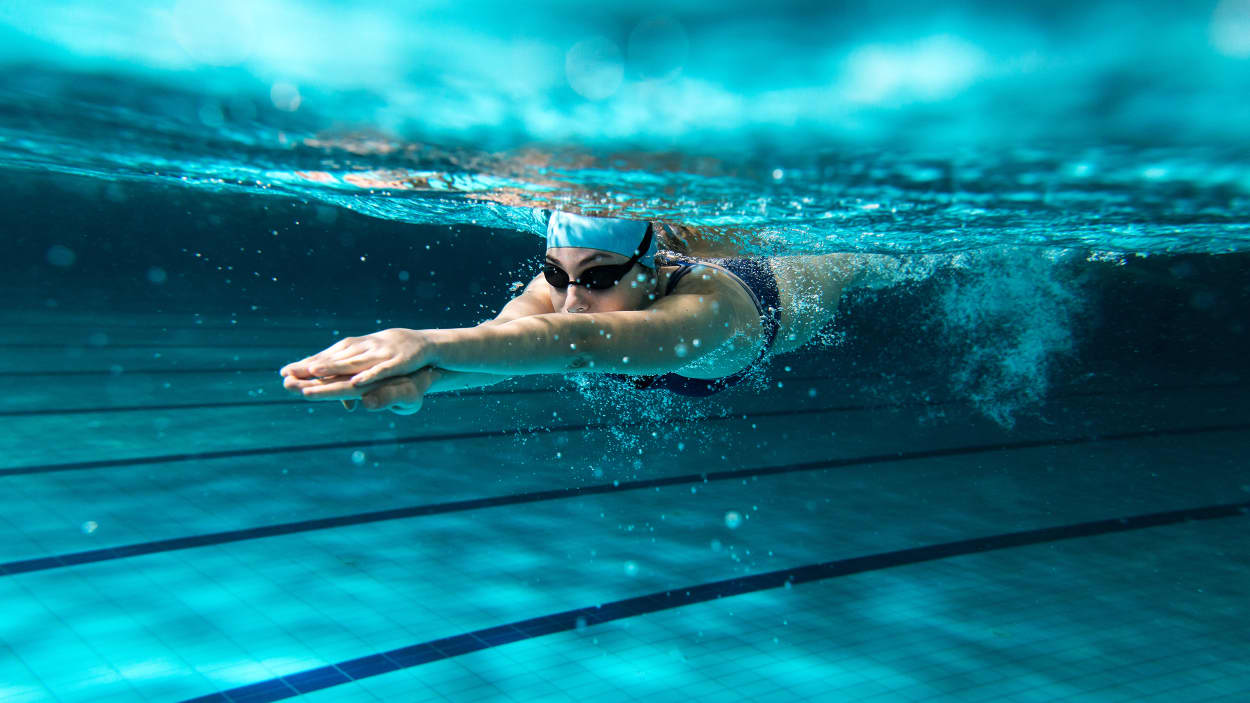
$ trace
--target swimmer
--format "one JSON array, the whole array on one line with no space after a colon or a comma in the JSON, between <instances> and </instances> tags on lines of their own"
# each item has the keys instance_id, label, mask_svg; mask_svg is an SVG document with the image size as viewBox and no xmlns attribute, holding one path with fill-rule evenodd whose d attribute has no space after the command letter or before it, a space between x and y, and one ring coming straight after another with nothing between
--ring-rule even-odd
<instances>
[{"instance_id":1,"label":"swimmer","mask_svg":"<svg viewBox=\"0 0 1250 703\"><path fill-rule=\"evenodd\" d=\"M365 409L410 414L419 410L426 394L485 386L519 375L579 372L610 374L644 390L663 390L687 396L707 396L739 383L770 357L799 349L831 318L844 289L863 280L868 257L844 254L763 259L735 258L701 259L658 250L658 232L677 240L672 227L656 223L585 216L557 211L549 218L544 269L491 320L473 327L446 329L391 329L341 340L326 350L281 368L285 389L310 400L339 400L351 411L358 401Z\"/></svg>"}]
</instances>

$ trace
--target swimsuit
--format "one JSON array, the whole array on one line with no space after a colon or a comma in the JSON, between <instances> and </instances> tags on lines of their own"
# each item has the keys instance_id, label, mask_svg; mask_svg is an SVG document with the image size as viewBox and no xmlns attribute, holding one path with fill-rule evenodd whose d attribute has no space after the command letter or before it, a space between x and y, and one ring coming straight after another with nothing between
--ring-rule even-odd
<instances>
[{"instance_id":1,"label":"swimsuit","mask_svg":"<svg viewBox=\"0 0 1250 703\"><path fill-rule=\"evenodd\" d=\"M680 280L698 265L704 265L719 269L728 274L748 292L759 313L765 336L765 343L758 356L745 368L731 375L716 379L695 379L672 373L660 375L638 376L612 375L633 384L639 390L663 389L677 394L694 397L705 397L737 384L762 365L775 340L780 328L780 297L775 276L767 261L744 258L697 259L666 254L669 263L679 263L681 267L668 278L665 294L671 294Z\"/></svg>"}]
</instances>

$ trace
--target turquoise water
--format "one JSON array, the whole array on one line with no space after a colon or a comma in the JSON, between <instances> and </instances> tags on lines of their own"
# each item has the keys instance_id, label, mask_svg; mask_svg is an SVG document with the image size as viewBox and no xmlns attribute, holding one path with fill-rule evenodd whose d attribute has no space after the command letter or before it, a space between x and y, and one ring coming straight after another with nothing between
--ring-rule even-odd
<instances>
[{"instance_id":1,"label":"turquoise water","mask_svg":"<svg viewBox=\"0 0 1250 703\"><path fill-rule=\"evenodd\" d=\"M1130 3L1045 3L1011 10L984 3L934 10L920 4L873 10L844 5L700 6L538 4L519 16L496 4L419 5L403 11L364 4L217 3L186 0L171 4L132 2L105 11L69 2L36 9L12 4L0 11L5 63L0 165L178 185L202 190L295 196L412 223L463 222L533 231L535 219L508 205L570 206L764 233L769 251L858 250L917 252L972 248L1003 242L1143 253L1245 251L1246 172L1244 8L1234 2L1153 7L1147 12Z\"/></svg>"},{"instance_id":2,"label":"turquoise water","mask_svg":"<svg viewBox=\"0 0 1250 703\"><path fill-rule=\"evenodd\" d=\"M0 293L0 701L365 700L1243 701L1250 692L1247 622L1247 372L1250 6L1239 0L1190 4L1066 3L859 6L845 3L418 4L183 2L0 4L0 204L8 253ZM891 256L875 287L848 292L815 344L776 359L751 383L704 401L633 392L590 375L525 377L480 390L433 396L415 417L354 413L285 396L276 369L344 337L387 327L463 326L489 318L537 269L544 210L560 207L697 226L700 246L762 256L846 252Z\"/></svg>"}]
</instances>

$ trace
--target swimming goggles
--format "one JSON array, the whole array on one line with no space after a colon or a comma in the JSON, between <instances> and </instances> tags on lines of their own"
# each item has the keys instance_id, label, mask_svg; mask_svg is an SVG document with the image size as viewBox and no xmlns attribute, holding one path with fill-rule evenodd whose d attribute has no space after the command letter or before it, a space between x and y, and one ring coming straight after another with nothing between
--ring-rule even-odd
<instances>
[{"instance_id":1,"label":"swimming goggles","mask_svg":"<svg viewBox=\"0 0 1250 703\"><path fill-rule=\"evenodd\" d=\"M571 285L584 287L589 290L605 290L613 287L625 276L650 248L652 236L652 226L648 225L643 240L634 256L625 263L616 265L604 265L588 268L576 279L570 279L568 273L553 263L547 262L544 267L543 273L548 284L557 289L564 289Z\"/></svg>"}]
</instances>

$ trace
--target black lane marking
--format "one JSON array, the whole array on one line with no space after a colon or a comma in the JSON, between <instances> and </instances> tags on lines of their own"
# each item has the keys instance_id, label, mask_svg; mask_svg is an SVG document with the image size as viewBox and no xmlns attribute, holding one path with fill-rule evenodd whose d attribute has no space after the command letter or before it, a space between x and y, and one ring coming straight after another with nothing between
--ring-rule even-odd
<instances>
[{"instance_id":1,"label":"black lane marking","mask_svg":"<svg viewBox=\"0 0 1250 703\"><path fill-rule=\"evenodd\" d=\"M644 489L856 466L1047 447L1069 446L1090 443L1244 430L1250 429L1250 423L1238 425L1143 431L1111 435L975 445L954 448L887 454L663 477L610 484L600 484L414 506L341 516L300 521L176 538L0 563L0 577L164 552L385 521L459 512Z\"/></svg>"},{"instance_id":2,"label":"black lane marking","mask_svg":"<svg viewBox=\"0 0 1250 703\"><path fill-rule=\"evenodd\" d=\"M93 344L89 342L51 344L31 343L14 343L0 344L0 350L9 349L41 349L57 351L69 348L78 349L190 349L234 349L251 344L257 340L240 340L236 343L230 344L149 343L137 343L129 344L117 343ZM308 345L264 343L264 349L306 349Z\"/></svg>"},{"instance_id":3,"label":"black lane marking","mask_svg":"<svg viewBox=\"0 0 1250 703\"><path fill-rule=\"evenodd\" d=\"M0 417L9 416L75 414L119 412L130 412L151 410L202 409L211 408L238 407L260 405L291 405L312 402L305 399L296 399L289 401L228 401L209 403L154 405L108 406L78 408L17 410L0 410ZM570 388L566 385L527 389L495 389L482 388L448 392L446 397L555 393ZM835 379L825 376L789 376L784 381L799 382L839 380L848 380L844 378ZM273 373L273 369L265 369L264 373ZM184 373L193 373L199 371L184 371ZM58 372L35 372L52 374ZM34 374L12 374L25 376ZM80 372L94 374L100 372ZM248 372L260 372L255 369ZM0 377L6 375L0 371Z\"/></svg>"},{"instance_id":4,"label":"black lane marking","mask_svg":"<svg viewBox=\"0 0 1250 703\"><path fill-rule=\"evenodd\" d=\"M22 410L0 410L0 417L11 416L26 416L123 412L138 412L152 410L186 410L257 406L296 405L327 401L312 401L301 399L266 401L228 401L208 403L154 405L111 406L80 408ZM536 395L556 393L569 390L572 386L563 385L535 388L485 388L451 391L435 397L471 397L505 395ZM785 379L794 382L839 381L847 379L835 379L824 376L796 376ZM951 401L923 401L921 405L943 404ZM896 407L907 407L907 404L901 404ZM1188 388L1196 386L1184 386Z\"/></svg>"},{"instance_id":5,"label":"black lane marking","mask_svg":"<svg viewBox=\"0 0 1250 703\"><path fill-rule=\"evenodd\" d=\"M227 330L264 331L276 330L293 331L302 331L310 333L334 334L334 330L340 330L346 327L357 326L361 328L375 329L378 325L376 318L368 320L354 320L346 319L325 327L311 327L304 325L275 323L269 324L252 320L255 324L198 324L182 322L174 323L163 323L155 322L124 325L113 323L100 324L90 323L29 321L25 322L0 320L0 329L8 328L27 329L31 328L44 329L61 329L78 330L83 332L144 330L153 329L170 331ZM387 320L381 322L384 327L389 326Z\"/></svg>"},{"instance_id":6,"label":"black lane marking","mask_svg":"<svg viewBox=\"0 0 1250 703\"><path fill-rule=\"evenodd\" d=\"M277 369L291 361L287 359L275 361L271 366L260 368L238 367L198 368L144 368L132 369L124 368L119 374L110 369L69 369L65 370L41 369L25 371L0 371L0 377L59 376L98 376L143 375L158 375L178 373L189 374L195 373L206 374L235 373L276 373ZM820 360L824 357L813 356L809 357L801 356L794 362ZM89 345L78 345L85 347Z\"/></svg>"},{"instance_id":7,"label":"black lane marking","mask_svg":"<svg viewBox=\"0 0 1250 703\"><path fill-rule=\"evenodd\" d=\"M0 468L0 477L127 466L134 466L189 461L365 447L399 445L440 441L454 441L523 435L607 429L617 427L639 427L645 425L646 421L629 423L588 423L450 433L379 439L369 439L288 446L194 452L164 455L74 462ZM888 404L853 406L798 410L764 411L749 414L730 414L697 419L673 419L670 424L690 424L753 417L789 416L855 410L887 409L900 406Z\"/></svg>"},{"instance_id":8,"label":"black lane marking","mask_svg":"<svg viewBox=\"0 0 1250 703\"><path fill-rule=\"evenodd\" d=\"M233 367L223 368L177 368L155 369L123 369L119 374L109 369L83 370L54 370L8 371L0 372L0 377L65 376L114 376L118 377L132 375L200 374L217 374L232 373L236 374L251 373L258 373L275 374L282 364L277 364L260 368Z\"/></svg>"},{"instance_id":9,"label":"black lane marking","mask_svg":"<svg viewBox=\"0 0 1250 703\"><path fill-rule=\"evenodd\" d=\"M177 462L184 461L279 454L284 453L441 441L448 441L549 432L564 432L622 427L641 426L642 422L629 423L598 423L526 428L516 428L383 439L369 439L350 442L338 442L277 447L266 447L99 460L0 468L0 477L77 470ZM734 413L697 419L674 419L672 424L693 424L737 418L790 416L855 411L920 408L960 402L953 400L930 400L901 403L878 403L825 407L811 409ZM559 387L519 391L503 390L482 390L469 392L463 395L482 395L542 394L557 392ZM1078 391L1069 394L1052 396L1053 398L1123 394L1122 390ZM1238 386L1242 383L1218 384L1211 387ZM1163 389L1156 387L1131 391L1136 392ZM278 405L284 401L270 401L266 404ZM1203 388L1189 386L1184 388Z\"/></svg>"},{"instance_id":10,"label":"black lane marking","mask_svg":"<svg viewBox=\"0 0 1250 703\"><path fill-rule=\"evenodd\" d=\"M244 401L228 401L208 403L120 406L55 409L23 410L0 410L0 417L13 416L36 416L82 414L104 414L118 412L132 412L211 409L258 406L303 405L316 408L313 402L305 399L295 398L288 400ZM557 388L530 388L532 389L494 390L473 390L461 392L449 392L448 396L438 397L509 395L531 395L557 392ZM316 401L328 407L334 406L330 401ZM282 391L275 391L276 395Z\"/></svg>"},{"instance_id":11,"label":"black lane marking","mask_svg":"<svg viewBox=\"0 0 1250 703\"><path fill-rule=\"evenodd\" d=\"M311 402L304 399L265 401L226 401L207 403L113 406L16 410L0 410L0 417L41 416L100 413L212 409L257 406L299 405ZM1056 392L1048 396L1046 400L1112 395L1124 395L1149 392L1169 392L1191 390L1209 390L1244 387L1247 383L1240 381L1206 384L1164 385L1145 386L1136 388L1087 391ZM495 389L482 388L448 392L434 397L470 397L500 395L528 395L554 393L568 390L569 386L552 386L539 388ZM848 379L823 376L788 376L783 381L799 382L843 381ZM965 402L953 399L938 401L915 401L889 406L898 408L937 405Z\"/></svg>"},{"instance_id":12,"label":"black lane marking","mask_svg":"<svg viewBox=\"0 0 1250 703\"><path fill-rule=\"evenodd\" d=\"M724 598L887 569L988 552L1192 522L1244 516L1250 512L1250 501L1116 518L981 537L801 566L753 575L705 583L522 620L368 655L190 699L182 703L268 703L398 670L405 669L511 643Z\"/></svg>"}]
</instances>

